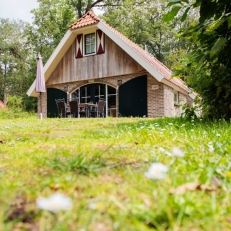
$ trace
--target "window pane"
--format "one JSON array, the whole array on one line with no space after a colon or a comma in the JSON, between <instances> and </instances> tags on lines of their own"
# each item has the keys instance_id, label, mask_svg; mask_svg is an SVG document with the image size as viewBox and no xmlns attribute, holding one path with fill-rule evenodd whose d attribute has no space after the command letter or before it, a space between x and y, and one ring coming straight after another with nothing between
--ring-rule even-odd
<instances>
[{"instance_id":1,"label":"window pane","mask_svg":"<svg viewBox=\"0 0 231 231\"><path fill-rule=\"evenodd\" d=\"M95 96L98 96L99 94L99 86L97 85L95 85Z\"/></svg>"},{"instance_id":2,"label":"window pane","mask_svg":"<svg viewBox=\"0 0 231 231\"><path fill-rule=\"evenodd\" d=\"M100 85L100 96L104 96L105 94L105 86L104 85Z\"/></svg>"},{"instance_id":3,"label":"window pane","mask_svg":"<svg viewBox=\"0 0 231 231\"><path fill-rule=\"evenodd\" d=\"M86 54L87 54L91 53L91 49L90 45L86 45Z\"/></svg>"},{"instance_id":4,"label":"window pane","mask_svg":"<svg viewBox=\"0 0 231 231\"><path fill-rule=\"evenodd\" d=\"M90 97L90 86L88 86L86 87L87 91L87 97Z\"/></svg>"},{"instance_id":5,"label":"window pane","mask_svg":"<svg viewBox=\"0 0 231 231\"><path fill-rule=\"evenodd\" d=\"M91 53L95 53L95 44L92 44L91 47Z\"/></svg>"},{"instance_id":6,"label":"window pane","mask_svg":"<svg viewBox=\"0 0 231 231\"><path fill-rule=\"evenodd\" d=\"M116 96L114 95L110 96L108 96L108 107L111 108L116 108Z\"/></svg>"},{"instance_id":7,"label":"window pane","mask_svg":"<svg viewBox=\"0 0 231 231\"><path fill-rule=\"evenodd\" d=\"M109 96L111 94L116 94L116 89L110 86L108 86L108 92Z\"/></svg>"},{"instance_id":8,"label":"window pane","mask_svg":"<svg viewBox=\"0 0 231 231\"><path fill-rule=\"evenodd\" d=\"M95 53L95 34L93 33L94 34L85 35L85 53L88 54Z\"/></svg>"}]
</instances>

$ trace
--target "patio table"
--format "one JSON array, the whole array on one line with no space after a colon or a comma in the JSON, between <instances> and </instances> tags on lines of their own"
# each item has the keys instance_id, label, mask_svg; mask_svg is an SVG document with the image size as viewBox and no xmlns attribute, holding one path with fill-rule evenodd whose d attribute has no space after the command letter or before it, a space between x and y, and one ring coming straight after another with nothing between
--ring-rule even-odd
<instances>
[{"instance_id":1,"label":"patio table","mask_svg":"<svg viewBox=\"0 0 231 231\"><path fill-rule=\"evenodd\" d=\"M95 107L96 109L98 105L97 104L89 103L79 103L79 108L81 111L81 107L82 109L83 107L86 112L86 117L90 117L90 112L89 111L90 107Z\"/></svg>"}]
</instances>

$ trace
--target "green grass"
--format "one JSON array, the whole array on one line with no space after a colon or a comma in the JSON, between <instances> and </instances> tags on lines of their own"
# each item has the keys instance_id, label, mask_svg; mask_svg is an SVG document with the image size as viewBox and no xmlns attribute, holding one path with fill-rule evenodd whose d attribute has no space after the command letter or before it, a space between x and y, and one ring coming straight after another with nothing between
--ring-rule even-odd
<instances>
[{"instance_id":1,"label":"green grass","mask_svg":"<svg viewBox=\"0 0 231 231\"><path fill-rule=\"evenodd\" d=\"M206 121L189 121L181 119L119 118L95 119L46 119L40 120L32 117L27 119L0 120L0 230L22 230L89 231L105 231L116 230L125 231L172 230L176 231L219 230L231 230L231 202L230 198L231 182L231 127L228 122L222 121L214 123ZM38 209L36 205L37 198L50 196L56 192L59 192L71 198L73 203L73 209L55 214ZM168 166L169 170L165 179L161 180L150 180L143 175L154 162L160 162ZM182 195L171 194L170 190L189 182L198 182L214 190L198 189L188 191ZM160 147L170 152L175 145L185 152L185 156L181 158L175 158L160 151ZM212 144L214 151L209 150Z\"/></svg>"}]
</instances>

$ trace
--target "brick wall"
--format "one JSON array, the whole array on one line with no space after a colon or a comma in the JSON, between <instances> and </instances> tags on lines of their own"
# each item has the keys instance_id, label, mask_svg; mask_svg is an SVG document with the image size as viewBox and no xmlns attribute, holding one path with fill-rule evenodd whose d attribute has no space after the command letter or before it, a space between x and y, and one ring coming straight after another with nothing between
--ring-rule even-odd
<instances>
[{"instance_id":1,"label":"brick wall","mask_svg":"<svg viewBox=\"0 0 231 231\"><path fill-rule=\"evenodd\" d=\"M174 101L174 92L173 88L170 87L166 85L164 85L164 116L169 117L181 116L182 112L183 112L182 108L185 103L190 103L188 104L192 105L193 101L188 95L184 95L183 93L179 92L179 102L176 104Z\"/></svg>"}]
</instances>

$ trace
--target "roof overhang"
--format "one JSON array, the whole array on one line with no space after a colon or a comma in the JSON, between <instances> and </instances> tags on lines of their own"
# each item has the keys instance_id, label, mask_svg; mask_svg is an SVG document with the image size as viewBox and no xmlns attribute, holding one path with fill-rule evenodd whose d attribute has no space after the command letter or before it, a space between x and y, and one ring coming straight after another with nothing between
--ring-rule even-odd
<instances>
[{"instance_id":1,"label":"roof overhang","mask_svg":"<svg viewBox=\"0 0 231 231\"><path fill-rule=\"evenodd\" d=\"M186 95L188 95L186 94L190 93L185 90L181 88L175 84L168 80L164 78L164 80L163 78L161 82L167 85L175 90L180 92Z\"/></svg>"},{"instance_id":2,"label":"roof overhang","mask_svg":"<svg viewBox=\"0 0 231 231\"><path fill-rule=\"evenodd\" d=\"M49 77L56 67L62 58L73 42L76 36L72 31L68 30L56 48L44 66L44 70L45 82L47 81ZM27 92L28 97L29 96L38 97L39 93L35 91L35 79L33 83Z\"/></svg>"},{"instance_id":3,"label":"roof overhang","mask_svg":"<svg viewBox=\"0 0 231 231\"><path fill-rule=\"evenodd\" d=\"M196 94L195 94L192 92L188 94L191 99L194 100L196 98Z\"/></svg>"}]
</instances>

